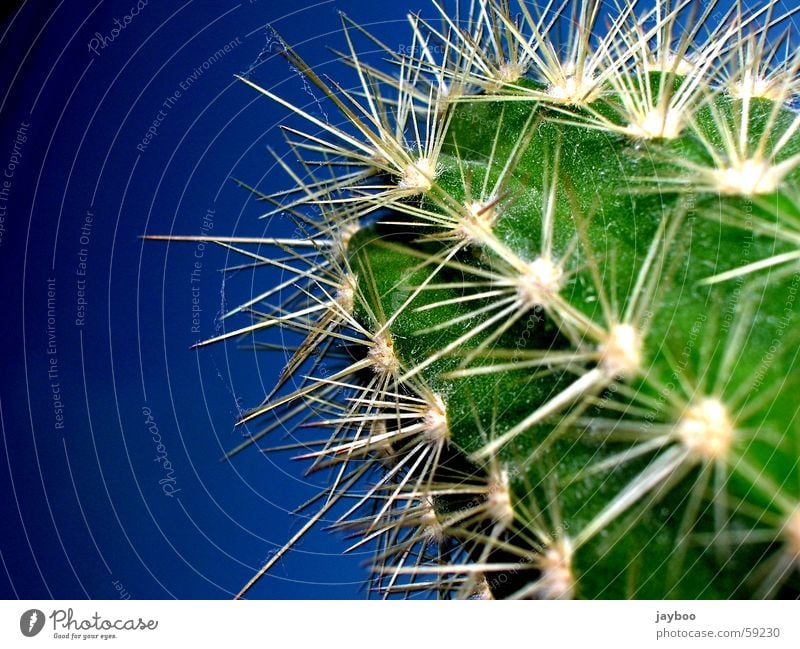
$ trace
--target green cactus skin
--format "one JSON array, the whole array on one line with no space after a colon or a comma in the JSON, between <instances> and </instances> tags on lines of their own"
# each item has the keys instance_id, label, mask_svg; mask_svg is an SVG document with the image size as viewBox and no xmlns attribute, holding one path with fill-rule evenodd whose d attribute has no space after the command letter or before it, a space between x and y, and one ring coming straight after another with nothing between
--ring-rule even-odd
<instances>
[{"instance_id":1,"label":"green cactus skin","mask_svg":"<svg viewBox=\"0 0 800 649\"><path fill-rule=\"evenodd\" d=\"M759 259L791 251L793 247L770 236L758 237L713 215L729 210L745 214L746 203L739 198L709 195L681 196L660 185L654 193L637 193L636 176L668 177L670 165L627 139L548 122L548 113L538 106L543 123L514 170L519 181L492 231L522 260L533 261L540 254L541 220L549 193L542 185L542 160L561 148L553 250L566 250L577 236L575 216L584 223L586 244L580 244L564 271L569 277L559 294L573 308L605 328L599 292L616 305L617 320L632 305L644 312L635 321L637 330L647 330L636 375L618 383L606 380L497 449L495 458L509 475L512 500L527 509L533 501L543 517L535 522L548 526L547 502L567 535L587 528L622 494L641 481L657 478L629 510L600 527L575 554L574 576L582 597L719 598L744 595L751 586L741 579L763 558L764 546L715 547L691 542L692 533L747 529L748 521L731 514L738 507L762 512L775 487L795 503L797 443L774 433L792 430L796 406L790 395L797 389L794 297L800 284L797 272L774 273L744 286L732 280L704 286L703 279ZM516 310L422 371L426 384L445 399L452 443L463 453L474 457L491 439L511 429L587 375L596 362L566 368L556 358L577 350L544 310ZM448 328L418 335L439 324L497 303L497 298L468 299L483 289L450 289L421 292L390 327L396 353L404 367L413 367L487 322L490 316L483 312ZM427 277L427 268L408 278L408 269L419 264L418 256L392 244L410 246L407 230L395 236L376 225L350 242L350 263L358 276L376 284L385 315L395 315L397 285L421 285ZM466 160L447 154L457 146L460 120L472 125L472 183L483 183L494 132L501 124L469 115L476 107L465 103L452 119L452 146L445 146L437 182L449 195L463 201L464 187L457 169ZM725 406L732 430L718 458L712 440L681 441L681 417L708 398ZM554 359L540 378L535 375L542 366L514 369L513 364L542 350ZM493 269L492 250L465 250L461 264ZM526 116L509 117L503 139L520 139ZM474 350L484 350L467 367L462 378L448 378ZM460 282L466 270L441 271L436 282ZM698 149L689 134L670 144L680 150ZM499 326L519 315L519 321L498 339L493 338ZM729 96L713 99L719 110L736 110ZM477 109L485 114L502 114L502 105L483 104ZM769 392L768 407L747 408ZM764 122L757 115L750 129L757 135ZM507 160L500 156L492 167L496 176ZM656 262L650 259L652 241L658 244ZM448 307L424 308L451 299ZM655 445L646 443L661 436L670 437ZM580 339L583 347L593 349L592 341ZM361 292L370 295L364 279Z\"/></svg>"},{"instance_id":2,"label":"green cactus skin","mask_svg":"<svg viewBox=\"0 0 800 649\"><path fill-rule=\"evenodd\" d=\"M800 117L794 108L800 55L784 61L767 35L791 16L772 0L748 13L739 7L714 23L715 1L696 14L691 4L660 1L648 12L633 2L577 1L545 10L528 3L478 2L471 18L438 29L413 17L415 59L387 52L401 68L397 79L360 61L345 23L351 64L358 72L366 99L335 92L286 47L288 59L338 106L357 134L350 135L250 84L312 122L311 131L289 135L305 162L293 195L267 199L312 229L307 240L260 242L319 253L287 268L303 286L268 315L208 343L284 325L305 339L289 361L277 391L244 421L278 411L283 422L314 416L332 435L323 445L306 444L305 457L333 473L325 504L284 549L289 549L311 525L350 495L337 526L376 546L372 585L378 595L507 598L682 598L797 597L800 592L800 445L797 305L800 277ZM568 52L554 48L554 26L572 16ZM332 353L333 372L318 373L320 352ZM327 160L332 176L325 180L311 161ZM608 30L594 28L603 10L612 15ZM430 42L442 42L445 55L434 62ZM282 556L280 552L246 586L242 594Z\"/></svg>"}]
</instances>

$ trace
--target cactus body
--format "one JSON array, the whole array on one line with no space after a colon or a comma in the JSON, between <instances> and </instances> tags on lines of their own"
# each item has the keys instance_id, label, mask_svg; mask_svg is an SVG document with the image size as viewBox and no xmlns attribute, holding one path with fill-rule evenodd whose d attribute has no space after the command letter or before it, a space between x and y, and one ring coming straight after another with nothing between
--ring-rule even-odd
<instances>
[{"instance_id":1,"label":"cactus body","mask_svg":"<svg viewBox=\"0 0 800 649\"><path fill-rule=\"evenodd\" d=\"M800 287L800 116L793 107L800 56L781 58L783 40L771 36L790 15L776 2L719 16L717 3L657 2L654 9L586 0L545 7L484 1L460 22L445 15L442 29L413 17L414 58L388 52L400 71L396 77L362 63L344 25L364 98L340 91L318 77L287 47L287 57L339 107L352 129L342 131L295 107L315 128L289 137L305 159L294 193L270 200L309 229L308 239L280 243L281 248L316 252L285 264L303 286L249 326L219 338L253 334L279 324L301 335L277 391L245 420L277 412L287 421L314 415L331 437L303 452L316 469L332 471L331 486L313 521L340 507L337 526L376 546L372 583L380 595L541 598L669 598L796 597L800 587L800 426L797 420L797 294ZM557 31L567 25L569 47L559 49ZM325 160L330 178L313 164ZM608 29L595 27L608 12ZM319 372L321 351L330 366Z\"/></svg>"}]
</instances>

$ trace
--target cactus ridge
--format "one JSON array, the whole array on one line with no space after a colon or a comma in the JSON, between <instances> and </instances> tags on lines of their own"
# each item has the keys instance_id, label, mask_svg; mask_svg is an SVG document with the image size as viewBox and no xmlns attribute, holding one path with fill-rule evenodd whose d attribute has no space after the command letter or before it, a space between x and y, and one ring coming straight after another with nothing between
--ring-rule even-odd
<instances>
[{"instance_id":1,"label":"cactus ridge","mask_svg":"<svg viewBox=\"0 0 800 649\"><path fill-rule=\"evenodd\" d=\"M276 157L293 187L274 196L246 187L270 206L266 216L291 215L303 235L290 239L211 239L264 265L279 268L287 278L225 315L248 314L252 322L201 343L257 337L278 326L297 338L272 393L241 420L262 426L232 455L282 427L293 429L293 443L268 450L292 450L331 479L308 509L308 522L243 588L241 597L314 525L324 522L353 538L352 550L373 547L369 593L381 597L540 598L666 598L797 597L800 593L800 428L797 417L798 292L800 281L800 50L793 50L789 23L796 11L775 0L764 0L754 9L719 2L566 0L562 2L479 0L454 16L434 1L439 22L410 15L411 47L398 54L343 16L344 62L355 70L359 85L350 91L320 76L283 42L284 57L338 110L346 125L338 126L243 77L242 81L306 121L307 129L285 128L297 168ZM378 49L393 67L372 65L357 53L359 37ZM322 440L305 431L329 431Z\"/></svg>"}]
</instances>

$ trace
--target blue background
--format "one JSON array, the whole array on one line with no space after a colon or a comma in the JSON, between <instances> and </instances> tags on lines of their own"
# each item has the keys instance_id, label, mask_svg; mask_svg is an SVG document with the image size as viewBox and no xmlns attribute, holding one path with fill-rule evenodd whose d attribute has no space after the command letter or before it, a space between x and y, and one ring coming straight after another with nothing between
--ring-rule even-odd
<instances>
[{"instance_id":1,"label":"blue background","mask_svg":"<svg viewBox=\"0 0 800 649\"><path fill-rule=\"evenodd\" d=\"M258 220L264 208L229 180L234 175L268 193L291 183L269 154L268 147L286 153L279 125L302 123L232 77L240 73L319 114L339 119L280 57L269 24L316 69L354 86L354 75L325 46L346 47L337 11L342 10L397 49L411 41L405 14L412 9L435 15L427 0L333 0L325 2L150 1L105 48L88 49L96 33L109 38L116 18L122 22L137 0L87 2L28 1L5 19L0 34L0 173L11 172L0 246L0 440L0 595L4 598L226 598L232 596L275 549L302 523L289 511L318 490L320 477L302 478L302 467L287 455L264 455L252 449L226 464L218 458L243 438L234 423L240 410L257 405L278 374L280 354L238 350L234 342L192 352L190 345L219 331L219 312L281 278L265 270L223 275L219 269L242 261L213 246L142 242L143 233L197 234L213 209L213 234L249 236L290 232L290 222ZM255 588L251 596L273 598L363 598L366 554L342 555L347 540L320 530L312 533ZM191 275L196 259L202 263L199 284L200 334L193 333ZM226 43L230 51L203 70L169 109L163 103ZM77 325L80 253L85 248L85 320ZM151 412L172 470L153 459L159 454L144 412ZM54 292L53 347L48 336L48 282L54 279ZM164 113L156 133L144 151L136 150L161 109ZM63 408L63 428L58 427L53 383ZM81 241L87 213L94 215L88 240ZM170 497L163 492L165 478L176 492ZM47 375L55 357L58 376ZM375 49L362 38L358 49Z\"/></svg>"},{"instance_id":2,"label":"blue background","mask_svg":"<svg viewBox=\"0 0 800 649\"><path fill-rule=\"evenodd\" d=\"M407 42L406 3L346 2L149 2L112 41L94 53L87 48L96 31L107 38L137 0L114 2L26 2L2 27L0 174L14 162L0 248L2 322L0 367L0 596L7 598L166 598L229 598L303 522L288 513L316 491L323 477L302 478L303 467L287 454L267 456L251 449L227 464L218 459L243 438L234 424L240 408L257 406L282 365L279 353L241 351L232 343L194 351L189 346L218 331L222 303L235 304L277 279L266 270L222 276L221 268L243 261L218 247L140 241L143 233L197 234L213 209L213 234L246 236L289 232L289 222L258 220L265 209L229 179L232 175L269 192L290 185L290 179L275 165L267 147L286 153L279 124L301 122L233 77L241 73L301 105L316 104L303 82L280 56L268 23L317 69L353 84L352 75L325 46L345 47L338 10L381 33L394 49ZM320 530L312 534L251 592L253 597L363 598L366 554L341 557L347 540ZM202 265L199 284L200 334L193 333L191 273L198 258ZM48 280L55 279L55 354L48 354ZM160 455L142 409L151 411L172 470L153 459ZM136 148L161 110L165 112L156 134L143 152ZM78 279L85 279L85 321L78 327ZM193 72L228 43L231 50L187 83ZM57 382L65 425L57 429L52 383ZM80 242L87 212L94 214L89 239ZM187 88L168 110L162 105L183 83ZM86 249L86 277L78 277L80 249ZM57 359L58 378L48 376L52 356ZM28 140L13 149L21 126ZM166 478L176 491L170 498L163 491Z\"/></svg>"}]
</instances>

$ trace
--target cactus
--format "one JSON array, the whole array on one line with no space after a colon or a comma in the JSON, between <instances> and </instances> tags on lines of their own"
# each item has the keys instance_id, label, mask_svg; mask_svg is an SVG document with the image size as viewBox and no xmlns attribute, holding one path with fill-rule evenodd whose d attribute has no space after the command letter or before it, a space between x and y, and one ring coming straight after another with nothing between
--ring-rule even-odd
<instances>
[{"instance_id":1,"label":"cactus","mask_svg":"<svg viewBox=\"0 0 800 649\"><path fill-rule=\"evenodd\" d=\"M294 425L296 448L312 470L328 471L330 484L309 506L309 522L247 583L242 595L313 525L325 518L354 538L353 547L374 546L369 592L382 597L563 598L666 598L797 597L800 590L800 424L797 417L798 292L800 281L800 116L793 104L800 89L800 53L793 53L788 23L795 10L769 0L752 9L723 2L566 0L562 2L476 0L467 15L453 16L437 5L442 25L411 15L412 46L399 55L343 17L348 52L341 58L356 71L360 87L350 92L317 74L285 43L285 56L347 121L338 127L243 78L244 82L309 122L308 130L287 130L299 167L283 166L294 187L276 196L259 195L275 214L292 214L301 233L294 239L259 239L259 253L244 251L244 240L214 238L288 275L240 308L252 321L201 344L260 335L282 326L297 339L274 391L242 419L263 424L241 447L260 442L281 425ZM356 38L372 38L392 66L375 67L357 54ZM322 442L305 430L328 430Z\"/></svg>"}]
</instances>

